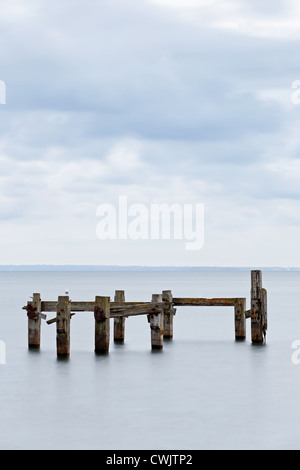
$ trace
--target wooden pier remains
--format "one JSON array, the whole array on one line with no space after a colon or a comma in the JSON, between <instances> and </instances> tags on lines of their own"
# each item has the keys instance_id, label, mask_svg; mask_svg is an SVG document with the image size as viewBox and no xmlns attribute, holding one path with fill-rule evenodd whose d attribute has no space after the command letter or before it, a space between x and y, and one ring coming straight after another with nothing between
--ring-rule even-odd
<instances>
[{"instance_id":1,"label":"wooden pier remains","mask_svg":"<svg viewBox=\"0 0 300 470\"><path fill-rule=\"evenodd\" d=\"M125 317L117 317L115 318L114 319L114 341L117 343L124 343L125 337ZM114 301L121 304L125 302L125 295L124 291L120 290L116 290L118 291L115 291Z\"/></svg>"},{"instance_id":2,"label":"wooden pier remains","mask_svg":"<svg viewBox=\"0 0 300 470\"><path fill-rule=\"evenodd\" d=\"M69 296L59 296L58 301L56 305L56 310L57 314L56 319L56 329L57 355L63 357L68 357L70 353L70 331L71 309L71 304Z\"/></svg>"},{"instance_id":3,"label":"wooden pier remains","mask_svg":"<svg viewBox=\"0 0 300 470\"><path fill-rule=\"evenodd\" d=\"M164 331L163 326L164 324L162 302L162 294L152 294L152 301L154 308L157 307L157 313L148 314L148 322L150 323L151 335L151 345L152 349L163 349L163 333Z\"/></svg>"},{"instance_id":4,"label":"wooden pier remains","mask_svg":"<svg viewBox=\"0 0 300 470\"><path fill-rule=\"evenodd\" d=\"M262 286L262 274L260 270L252 270L251 275L250 309L246 311L246 298L181 298L173 297L171 290L165 290L160 294L153 294L150 302L125 302L125 292L116 289L113 302L108 296L96 296L94 301L71 301L67 295L58 297L58 301L42 301L39 293L35 293L30 301L22 308L27 311L28 323L28 349L40 349L41 320L46 318L46 313L56 312L56 316L46 322L49 325L56 322L56 344L58 357L70 357L70 333L71 317L80 312L94 312L95 328L95 354L108 354L110 339L110 319L114 320L114 342L119 343L124 343L125 337L125 319L132 316L146 315L150 326L151 350L162 350L164 340L173 338L173 321L177 308L183 306L226 306L234 308L235 340L240 341L246 339L246 319L251 318L251 341L255 344L262 344L266 343L267 321L267 292Z\"/></svg>"},{"instance_id":5,"label":"wooden pier remains","mask_svg":"<svg viewBox=\"0 0 300 470\"><path fill-rule=\"evenodd\" d=\"M40 349L40 341L41 319L41 301L39 293L34 293L32 298L33 298L32 302L28 303L27 309L28 323L28 345L30 349Z\"/></svg>"}]
</instances>

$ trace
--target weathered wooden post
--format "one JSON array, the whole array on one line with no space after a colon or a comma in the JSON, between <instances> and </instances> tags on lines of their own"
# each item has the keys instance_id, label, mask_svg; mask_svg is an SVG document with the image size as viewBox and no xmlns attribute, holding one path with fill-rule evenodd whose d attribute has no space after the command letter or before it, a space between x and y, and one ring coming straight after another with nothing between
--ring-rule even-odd
<instances>
[{"instance_id":1,"label":"weathered wooden post","mask_svg":"<svg viewBox=\"0 0 300 470\"><path fill-rule=\"evenodd\" d=\"M100 354L108 354L109 350L110 330L110 297L106 297L96 296L95 301L94 313L95 323L95 353Z\"/></svg>"},{"instance_id":2,"label":"weathered wooden post","mask_svg":"<svg viewBox=\"0 0 300 470\"><path fill-rule=\"evenodd\" d=\"M235 339L238 340L242 340L246 339L246 313L245 315L246 307L246 298L237 298L235 302L234 308L235 322Z\"/></svg>"},{"instance_id":3,"label":"weathered wooden post","mask_svg":"<svg viewBox=\"0 0 300 470\"><path fill-rule=\"evenodd\" d=\"M69 357L70 353L70 330L71 308L71 304L69 296L59 296L57 304L56 330L57 334L56 336L57 348L57 357Z\"/></svg>"},{"instance_id":4,"label":"weathered wooden post","mask_svg":"<svg viewBox=\"0 0 300 470\"><path fill-rule=\"evenodd\" d=\"M33 293L33 300L27 304L28 327L28 349L40 349L41 324L41 299L39 293Z\"/></svg>"},{"instance_id":5,"label":"weathered wooden post","mask_svg":"<svg viewBox=\"0 0 300 470\"><path fill-rule=\"evenodd\" d=\"M263 288L262 287L261 294L261 303L263 322L263 330L265 339L266 341L267 323L267 290Z\"/></svg>"},{"instance_id":6,"label":"weathered wooden post","mask_svg":"<svg viewBox=\"0 0 300 470\"><path fill-rule=\"evenodd\" d=\"M153 314L152 313L148 315L148 322L150 323L151 337L151 348L156 350L157 349L162 349L163 347L163 310L160 311L162 312ZM151 303L162 302L162 295L160 294L153 294Z\"/></svg>"},{"instance_id":7,"label":"weathered wooden post","mask_svg":"<svg viewBox=\"0 0 300 470\"><path fill-rule=\"evenodd\" d=\"M164 304L163 308L164 326L164 338L171 339L173 338L173 316L175 315L176 311L176 310L172 305L173 298L171 290L164 290L166 291L162 291L162 301Z\"/></svg>"},{"instance_id":8,"label":"weathered wooden post","mask_svg":"<svg viewBox=\"0 0 300 470\"><path fill-rule=\"evenodd\" d=\"M264 343L266 339L267 321L267 299L266 290L262 288L262 272L259 270L252 270L251 273L251 338L253 343Z\"/></svg>"},{"instance_id":9,"label":"weathered wooden post","mask_svg":"<svg viewBox=\"0 0 300 470\"><path fill-rule=\"evenodd\" d=\"M114 342L119 343L124 343L125 333L125 317L117 317L119 318L114 318ZM124 303L125 301L125 294L123 290L116 290L115 292L114 301L120 303Z\"/></svg>"}]
</instances>

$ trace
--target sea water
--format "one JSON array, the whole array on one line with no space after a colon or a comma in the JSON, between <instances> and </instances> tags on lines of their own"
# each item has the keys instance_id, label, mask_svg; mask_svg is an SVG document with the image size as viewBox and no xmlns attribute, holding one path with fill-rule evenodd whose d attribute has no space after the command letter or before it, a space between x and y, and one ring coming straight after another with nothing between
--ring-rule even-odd
<instances>
[{"instance_id":1,"label":"sea water","mask_svg":"<svg viewBox=\"0 0 300 470\"><path fill-rule=\"evenodd\" d=\"M263 271L263 285L268 291L268 322L267 343L263 346L252 346L250 320L247 318L247 339L236 343L234 336L234 315L232 307L178 307L174 320L174 339L165 341L163 351L151 352L150 328L145 315L126 319L125 345L116 345L113 341L113 325L111 320L111 342L109 356L94 355L94 320L92 312L78 313L71 319L71 354L69 360L61 361L56 358L56 326L42 321L40 352L27 351L27 313L23 309L33 292L39 292L43 300L55 300L68 289L71 300L94 300L96 294L113 298L115 290L125 290L126 301L150 301L152 295L171 289L174 297L246 297L249 309L250 285L250 271L170 272L166 271L64 272L0 272L0 341L5 347L5 358L0 365L0 449L137 449L170 449L300 449L300 365L293 358L295 341L300 340L300 323L299 300L300 273L291 271ZM47 320L56 314L47 313Z\"/></svg>"}]
</instances>

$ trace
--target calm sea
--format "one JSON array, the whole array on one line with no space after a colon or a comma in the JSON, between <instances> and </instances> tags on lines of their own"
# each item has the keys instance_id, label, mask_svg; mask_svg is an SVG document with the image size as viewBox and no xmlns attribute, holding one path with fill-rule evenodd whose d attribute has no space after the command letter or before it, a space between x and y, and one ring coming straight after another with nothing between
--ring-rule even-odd
<instances>
[{"instance_id":1,"label":"calm sea","mask_svg":"<svg viewBox=\"0 0 300 470\"><path fill-rule=\"evenodd\" d=\"M268 292L268 332L266 346L252 346L250 334L250 319L247 320L247 338L245 342L235 342L233 309L229 307L178 307L174 322L174 340L164 343L163 352L152 352L150 345L150 328L145 316L128 318L126 322L125 344L120 346L111 341L110 354L106 357L94 356L94 319L92 313L78 313L71 319L71 355L69 361L58 361L56 357L56 337L55 324L49 325L42 321L41 352L29 352L27 348L27 317L23 307L33 292L40 292L43 300L55 300L69 288L71 300L94 300L95 295L114 296L115 289L124 289L127 301L150 301L152 295L171 288L174 297L246 297L249 309L250 271L192 272L159 272L1 272L0 340L6 345L6 363L0 365L0 449L187 449L300 449L300 366L292 362L293 342L300 339L300 319L299 308L300 272L263 272L263 284Z\"/></svg>"}]
</instances>

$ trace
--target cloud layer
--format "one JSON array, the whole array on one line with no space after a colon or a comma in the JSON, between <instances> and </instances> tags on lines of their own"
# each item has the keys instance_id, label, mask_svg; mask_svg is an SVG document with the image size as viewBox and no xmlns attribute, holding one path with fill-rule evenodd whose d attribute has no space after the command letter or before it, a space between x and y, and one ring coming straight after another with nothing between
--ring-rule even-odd
<instances>
[{"instance_id":1,"label":"cloud layer","mask_svg":"<svg viewBox=\"0 0 300 470\"><path fill-rule=\"evenodd\" d=\"M1 78L6 84L6 105L0 105L0 237L3 254L1 264L72 264L237 265L300 265L300 256L297 252L300 219L299 212L299 144L300 106L292 102L292 82L300 78L297 60L300 27L297 0L272 2L193 0L144 0L64 1L26 2L18 0L2 1L0 24L2 35L0 48ZM151 241L99 241L96 236L96 207L102 203L117 203L118 197L125 194L131 203L203 203L205 207L205 246L197 253L185 252L184 243Z\"/></svg>"}]
</instances>

